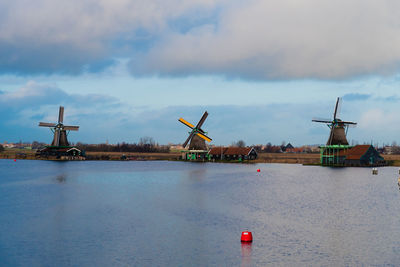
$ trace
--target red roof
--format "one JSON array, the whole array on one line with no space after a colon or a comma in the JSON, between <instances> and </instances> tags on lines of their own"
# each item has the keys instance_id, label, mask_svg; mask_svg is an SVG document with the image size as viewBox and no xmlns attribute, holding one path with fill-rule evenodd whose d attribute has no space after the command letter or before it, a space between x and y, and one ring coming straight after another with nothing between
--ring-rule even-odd
<instances>
[{"instance_id":1,"label":"red roof","mask_svg":"<svg viewBox=\"0 0 400 267\"><path fill-rule=\"evenodd\" d=\"M368 150L371 146L372 145L357 145L347 151L346 159L355 160L360 159Z\"/></svg>"},{"instance_id":2,"label":"red roof","mask_svg":"<svg viewBox=\"0 0 400 267\"><path fill-rule=\"evenodd\" d=\"M334 155L340 156L338 157L346 156L346 159L356 160L359 159L367 152L371 145L357 145L353 147L348 149L341 149ZM330 153L328 150L324 150L324 155L328 155Z\"/></svg>"},{"instance_id":3,"label":"red roof","mask_svg":"<svg viewBox=\"0 0 400 267\"><path fill-rule=\"evenodd\" d=\"M254 148L248 147L228 147L226 151L223 153L226 155L248 155L251 151Z\"/></svg>"},{"instance_id":4,"label":"red roof","mask_svg":"<svg viewBox=\"0 0 400 267\"><path fill-rule=\"evenodd\" d=\"M209 152L209 154L214 155L219 155L224 154L224 152L229 148L225 147L213 147Z\"/></svg>"},{"instance_id":5,"label":"red roof","mask_svg":"<svg viewBox=\"0 0 400 267\"><path fill-rule=\"evenodd\" d=\"M210 155L222 155L220 154L227 155L248 155L251 151L254 148L250 147L213 147L209 152Z\"/></svg>"}]
</instances>

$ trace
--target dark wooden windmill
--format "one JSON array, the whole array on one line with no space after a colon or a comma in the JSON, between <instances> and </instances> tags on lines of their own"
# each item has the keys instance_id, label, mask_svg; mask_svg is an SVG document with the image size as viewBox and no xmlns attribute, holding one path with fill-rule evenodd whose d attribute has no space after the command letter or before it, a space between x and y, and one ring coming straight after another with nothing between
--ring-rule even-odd
<instances>
[{"instance_id":1,"label":"dark wooden windmill","mask_svg":"<svg viewBox=\"0 0 400 267\"><path fill-rule=\"evenodd\" d=\"M211 142L212 139L205 134L207 133L203 130L201 128L208 115L207 111L206 111L196 126L188 122L182 118L179 119L179 121L190 128L191 130L188 137L184 143L183 144L184 149L190 141L189 148L189 150L207 150L207 147L205 141Z\"/></svg>"},{"instance_id":2,"label":"dark wooden windmill","mask_svg":"<svg viewBox=\"0 0 400 267\"><path fill-rule=\"evenodd\" d=\"M349 121L343 121L337 117L338 115L341 103L341 98L338 97L337 100L333 116L333 120L325 119L314 119L311 121L315 122L324 123L330 128L330 135L326 145L328 146L333 145L349 145L348 140L347 142L346 136L348 129L349 126L355 126L357 123Z\"/></svg>"},{"instance_id":3,"label":"dark wooden windmill","mask_svg":"<svg viewBox=\"0 0 400 267\"><path fill-rule=\"evenodd\" d=\"M79 126L67 126L63 124L64 111L64 107L60 106L59 110L58 123L50 123L40 122L39 125L41 127L50 127L50 128L54 134L54 137L51 146L58 147L68 147L69 145L67 138L69 131L77 131L79 130Z\"/></svg>"}]
</instances>

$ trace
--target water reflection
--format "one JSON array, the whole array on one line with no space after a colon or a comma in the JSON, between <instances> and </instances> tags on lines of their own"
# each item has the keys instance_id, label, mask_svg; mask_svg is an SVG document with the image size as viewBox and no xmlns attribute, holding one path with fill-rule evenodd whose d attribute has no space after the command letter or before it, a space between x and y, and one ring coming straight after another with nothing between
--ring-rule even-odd
<instances>
[{"instance_id":1,"label":"water reflection","mask_svg":"<svg viewBox=\"0 0 400 267\"><path fill-rule=\"evenodd\" d=\"M191 181L203 181L206 176L206 170L205 166L201 166L204 168L191 170L188 172L188 176Z\"/></svg>"},{"instance_id":2,"label":"water reflection","mask_svg":"<svg viewBox=\"0 0 400 267\"><path fill-rule=\"evenodd\" d=\"M66 180L67 176L65 174L61 174L56 177L56 181L61 184L62 184L66 183L67 179Z\"/></svg>"},{"instance_id":3,"label":"water reflection","mask_svg":"<svg viewBox=\"0 0 400 267\"><path fill-rule=\"evenodd\" d=\"M251 266L251 261L252 247L252 243L241 243L241 254L242 258L241 263L241 267L247 267Z\"/></svg>"},{"instance_id":4,"label":"water reflection","mask_svg":"<svg viewBox=\"0 0 400 267\"><path fill-rule=\"evenodd\" d=\"M61 163L56 165L57 167L57 172L58 174L56 178L57 183L64 184L66 183L67 179L67 173L68 173L66 169L67 167L66 162L61 161L63 162L58 162L56 163Z\"/></svg>"}]
</instances>

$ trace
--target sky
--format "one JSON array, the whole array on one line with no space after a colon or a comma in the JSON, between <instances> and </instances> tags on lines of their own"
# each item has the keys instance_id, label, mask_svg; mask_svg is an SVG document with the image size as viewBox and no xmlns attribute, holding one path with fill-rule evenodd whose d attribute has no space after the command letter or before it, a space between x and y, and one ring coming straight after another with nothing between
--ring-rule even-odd
<instances>
[{"instance_id":1,"label":"sky","mask_svg":"<svg viewBox=\"0 0 400 267\"><path fill-rule=\"evenodd\" d=\"M181 117L195 125L206 109L209 114L203 128L213 140L213 145L228 145L235 141L244 140L247 145L289 142L296 146L326 143L330 131L326 125L310 122L314 117L332 119L337 96L343 99L339 119L358 122L357 127L349 129L348 138L350 142L382 144L400 143L400 18L398 14L400 2L395 0L353 0L349 1L307 0L145 0L81 0L61 1L57 0L11 1L0 0L0 142L38 141L50 143L52 139L50 130L37 125L41 122L56 122L60 104L65 107L64 124L69 125L80 125L79 131L70 133L69 140L73 142L96 143L138 142L141 137L149 136L161 144L185 142L189 129L177 121Z\"/></svg>"}]
</instances>

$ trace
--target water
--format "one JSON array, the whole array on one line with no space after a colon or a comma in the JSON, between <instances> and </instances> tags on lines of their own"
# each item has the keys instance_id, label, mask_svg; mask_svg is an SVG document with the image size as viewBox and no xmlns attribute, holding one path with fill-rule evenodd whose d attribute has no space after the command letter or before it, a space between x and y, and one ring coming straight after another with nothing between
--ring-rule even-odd
<instances>
[{"instance_id":1,"label":"water","mask_svg":"<svg viewBox=\"0 0 400 267\"><path fill-rule=\"evenodd\" d=\"M361 168L346 168L338 169L310 166L275 164L258 164L254 165L169 162L61 162L0 160L0 261L2 266L205 266L325 266L396 265L400 264L400 193L397 184L398 168L379 168L379 175L371 175L371 169ZM247 229L253 232L254 242L250 245L240 243L240 233Z\"/></svg>"}]
</instances>

